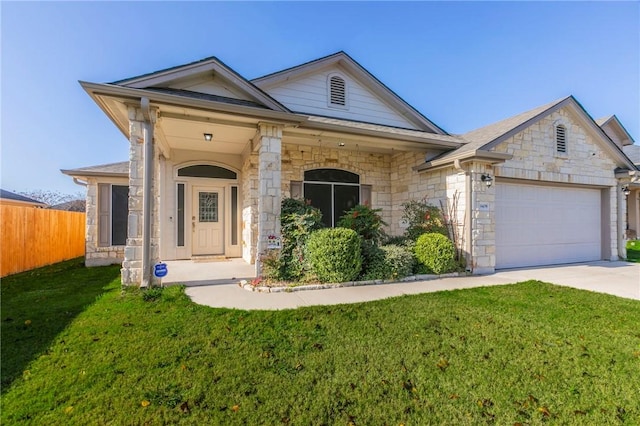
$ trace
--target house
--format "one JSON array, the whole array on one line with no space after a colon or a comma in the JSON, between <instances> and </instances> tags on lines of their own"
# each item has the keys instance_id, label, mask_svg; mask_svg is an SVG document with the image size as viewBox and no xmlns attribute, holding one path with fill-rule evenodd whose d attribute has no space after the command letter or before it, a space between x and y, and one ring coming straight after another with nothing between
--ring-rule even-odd
<instances>
[{"instance_id":1,"label":"house","mask_svg":"<svg viewBox=\"0 0 640 426\"><path fill-rule=\"evenodd\" d=\"M87 93L130 141L129 162L62 171L87 183L87 265L122 261L122 283L147 285L152 281L151 268L156 261L211 256L240 257L260 269L259 255L266 249L278 245L280 204L284 197L303 197L322 210L325 223L333 226L343 211L362 202L380 209L392 235L402 234L401 203L425 198L436 205L457 200L453 217L470 272L481 274L503 268L619 258L624 255L625 189L639 173L637 168L607 131L619 132L617 121L599 126L572 95L463 135L451 135L411 106L343 51L249 81L215 57L107 84L80 82Z\"/></svg>"},{"instance_id":2,"label":"house","mask_svg":"<svg viewBox=\"0 0 640 426\"><path fill-rule=\"evenodd\" d=\"M26 207L44 208L48 207L46 203L41 202L25 196L21 195L8 191L0 189L0 205L10 205Z\"/></svg>"}]
</instances>

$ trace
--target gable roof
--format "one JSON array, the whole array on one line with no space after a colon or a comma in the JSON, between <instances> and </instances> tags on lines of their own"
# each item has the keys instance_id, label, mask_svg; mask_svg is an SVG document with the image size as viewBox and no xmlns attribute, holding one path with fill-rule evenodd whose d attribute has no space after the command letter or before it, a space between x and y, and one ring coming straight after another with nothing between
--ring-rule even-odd
<instances>
[{"instance_id":1,"label":"gable roof","mask_svg":"<svg viewBox=\"0 0 640 426\"><path fill-rule=\"evenodd\" d=\"M100 165L84 167L73 169L61 169L61 173L74 177L100 176L111 177L129 177L129 161L124 162L112 163Z\"/></svg>"},{"instance_id":2,"label":"gable roof","mask_svg":"<svg viewBox=\"0 0 640 426\"><path fill-rule=\"evenodd\" d=\"M243 77L216 57L210 57L201 60L125 79L116 81L110 84L131 88L142 89L157 89L177 79L202 74L213 72L219 75L230 82L255 101L255 104L261 105L273 110L284 112L290 112L287 108L269 95Z\"/></svg>"},{"instance_id":3,"label":"gable roof","mask_svg":"<svg viewBox=\"0 0 640 426\"><path fill-rule=\"evenodd\" d=\"M620 121L615 114L607 117L596 119L595 121L598 125L600 127L606 132L605 127L612 124L618 127L620 131L626 135L627 139L626 143L622 143L625 145L631 145L636 142Z\"/></svg>"},{"instance_id":4,"label":"gable roof","mask_svg":"<svg viewBox=\"0 0 640 426\"><path fill-rule=\"evenodd\" d=\"M47 206L47 204L31 198L12 192L0 189L0 199L4 199L18 202L32 204L42 206Z\"/></svg>"},{"instance_id":5,"label":"gable roof","mask_svg":"<svg viewBox=\"0 0 640 426\"><path fill-rule=\"evenodd\" d=\"M503 141L520 132L534 123L565 106L571 106L603 140L607 141L610 153L630 168L635 170L633 163L624 153L608 136L573 96L568 96L517 115L463 134L461 138L469 142L457 149L440 156L416 168L416 170L425 170L432 167L447 164L457 159L476 157L491 157L489 150Z\"/></svg>"},{"instance_id":6,"label":"gable roof","mask_svg":"<svg viewBox=\"0 0 640 426\"><path fill-rule=\"evenodd\" d=\"M307 73L333 65L339 64L350 73L358 80L362 82L385 101L396 109L400 111L403 116L425 131L433 132L438 134L447 135L448 133L427 118L379 80L356 61L343 51L340 51L333 54L251 80L254 85L263 88L276 85L281 82L300 76Z\"/></svg>"}]
</instances>

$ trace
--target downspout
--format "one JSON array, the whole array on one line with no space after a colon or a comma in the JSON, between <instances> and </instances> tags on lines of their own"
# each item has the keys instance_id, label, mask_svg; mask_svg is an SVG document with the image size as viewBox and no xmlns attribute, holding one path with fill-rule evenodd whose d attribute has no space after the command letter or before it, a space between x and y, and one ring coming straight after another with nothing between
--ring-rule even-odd
<instances>
[{"instance_id":1,"label":"downspout","mask_svg":"<svg viewBox=\"0 0 640 426\"><path fill-rule=\"evenodd\" d=\"M153 163L153 135L154 127L152 121L150 107L148 98L142 96L140 104L144 119L144 152L143 156L144 160L143 191L143 202L142 265L142 278L141 287L152 287L151 272L151 237L152 207L151 203L152 195Z\"/></svg>"},{"instance_id":2,"label":"downspout","mask_svg":"<svg viewBox=\"0 0 640 426\"><path fill-rule=\"evenodd\" d=\"M86 187L88 183L80 181L78 178L74 177L73 178L73 182L78 185Z\"/></svg>"},{"instance_id":3,"label":"downspout","mask_svg":"<svg viewBox=\"0 0 640 426\"><path fill-rule=\"evenodd\" d=\"M466 270L473 272L473 259L472 228L472 207L474 204L475 193L473 191L472 181L470 172L462 167L460 160L454 160L454 168L459 171L465 173L465 243L468 257L466 260L467 265Z\"/></svg>"},{"instance_id":4,"label":"downspout","mask_svg":"<svg viewBox=\"0 0 640 426\"><path fill-rule=\"evenodd\" d=\"M626 250L626 233L627 225L626 221L627 215L625 214L628 207L628 201L627 197L622 190L625 184L621 183L616 186L617 198L616 196L617 204L617 237L618 255L616 260L625 260L627 255Z\"/></svg>"}]
</instances>

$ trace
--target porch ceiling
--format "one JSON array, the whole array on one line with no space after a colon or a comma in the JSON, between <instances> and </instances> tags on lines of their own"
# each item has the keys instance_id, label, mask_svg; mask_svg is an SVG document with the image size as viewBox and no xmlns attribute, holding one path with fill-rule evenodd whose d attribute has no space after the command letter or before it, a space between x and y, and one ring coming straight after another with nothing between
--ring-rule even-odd
<instances>
[{"instance_id":1,"label":"porch ceiling","mask_svg":"<svg viewBox=\"0 0 640 426\"><path fill-rule=\"evenodd\" d=\"M195 121L188 119L168 117L161 114L156 127L158 132L171 149L179 149L199 151L213 151L225 154L241 154L256 132L256 125L250 126L235 126L231 124L221 124L214 121L209 122ZM205 133L212 134L212 141L206 141L204 137Z\"/></svg>"}]
</instances>

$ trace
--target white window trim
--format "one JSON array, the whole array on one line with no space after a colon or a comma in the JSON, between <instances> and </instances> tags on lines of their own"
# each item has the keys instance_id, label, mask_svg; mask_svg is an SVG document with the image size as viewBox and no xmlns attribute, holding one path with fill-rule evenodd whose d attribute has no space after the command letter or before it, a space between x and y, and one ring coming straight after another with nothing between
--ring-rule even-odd
<instances>
[{"instance_id":1,"label":"white window trim","mask_svg":"<svg viewBox=\"0 0 640 426\"><path fill-rule=\"evenodd\" d=\"M339 73L330 73L327 77L326 83L327 87L327 104L329 108L335 109L348 110L349 108L349 85L348 81L345 76ZM331 78L336 77L341 78L344 83L344 89L345 105L332 104L331 99L332 99L331 94Z\"/></svg>"}]
</instances>

